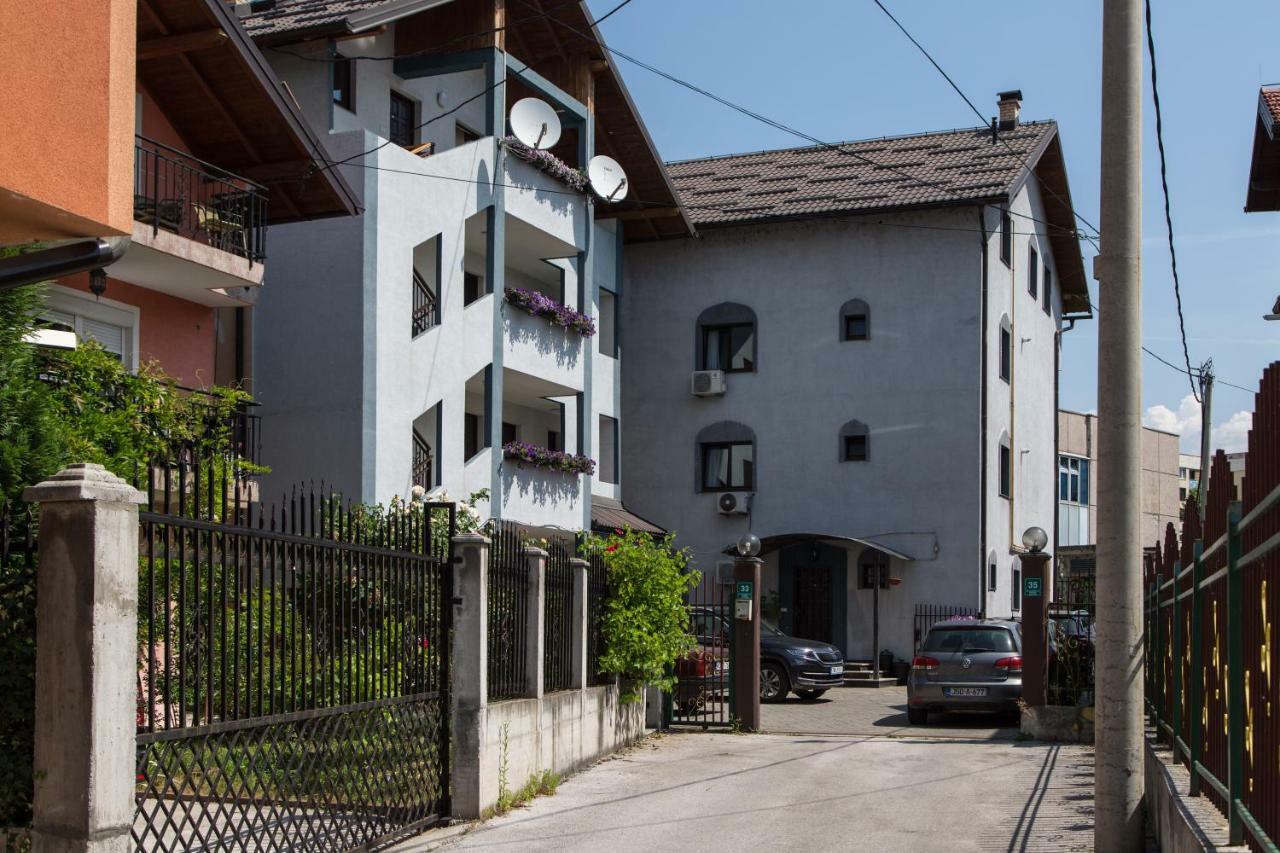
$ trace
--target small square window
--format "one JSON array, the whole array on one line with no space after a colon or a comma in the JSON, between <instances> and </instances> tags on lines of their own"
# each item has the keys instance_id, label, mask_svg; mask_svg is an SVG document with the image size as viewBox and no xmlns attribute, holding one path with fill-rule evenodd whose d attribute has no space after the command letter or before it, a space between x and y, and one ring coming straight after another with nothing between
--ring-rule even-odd
<instances>
[{"instance_id":1,"label":"small square window","mask_svg":"<svg viewBox=\"0 0 1280 853\"><path fill-rule=\"evenodd\" d=\"M868 336L868 326L866 314L851 314L845 316L845 340L866 340Z\"/></svg>"},{"instance_id":2,"label":"small square window","mask_svg":"<svg viewBox=\"0 0 1280 853\"><path fill-rule=\"evenodd\" d=\"M701 483L703 491L750 490L754 488L754 449L751 442L708 443L702 446L702 472Z\"/></svg>"},{"instance_id":3,"label":"small square window","mask_svg":"<svg viewBox=\"0 0 1280 853\"><path fill-rule=\"evenodd\" d=\"M726 372L751 372L755 370L755 330L753 322L702 327L703 361L702 370L722 370Z\"/></svg>"},{"instance_id":4,"label":"small square window","mask_svg":"<svg viewBox=\"0 0 1280 853\"><path fill-rule=\"evenodd\" d=\"M868 457L868 451L867 436L864 434L844 435L844 450L843 457L844 461L866 461Z\"/></svg>"}]
</instances>

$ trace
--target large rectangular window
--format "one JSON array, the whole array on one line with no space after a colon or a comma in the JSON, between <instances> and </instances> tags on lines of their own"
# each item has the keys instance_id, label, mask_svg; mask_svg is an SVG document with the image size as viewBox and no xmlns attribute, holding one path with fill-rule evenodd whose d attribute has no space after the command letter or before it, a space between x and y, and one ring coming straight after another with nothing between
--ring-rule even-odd
<instances>
[{"instance_id":1,"label":"large rectangular window","mask_svg":"<svg viewBox=\"0 0 1280 853\"><path fill-rule=\"evenodd\" d=\"M619 480L618 449L618 423L616 419L605 415L599 415L599 478L602 483L617 484Z\"/></svg>"},{"instance_id":2,"label":"large rectangular window","mask_svg":"<svg viewBox=\"0 0 1280 853\"><path fill-rule=\"evenodd\" d=\"M702 445L701 451L702 461L702 490L709 491L750 490L754 488L754 450L752 442L735 442L733 443L711 443Z\"/></svg>"},{"instance_id":3,"label":"large rectangular window","mask_svg":"<svg viewBox=\"0 0 1280 853\"><path fill-rule=\"evenodd\" d=\"M616 358L618 354L617 349L617 299L614 293L601 289L599 293L598 344L600 354Z\"/></svg>"},{"instance_id":4,"label":"large rectangular window","mask_svg":"<svg viewBox=\"0 0 1280 853\"><path fill-rule=\"evenodd\" d=\"M1090 460L1084 458L1065 456L1059 456L1059 502L1088 505L1089 499Z\"/></svg>"},{"instance_id":5,"label":"large rectangular window","mask_svg":"<svg viewBox=\"0 0 1280 853\"><path fill-rule=\"evenodd\" d=\"M416 141L416 104L412 99L393 91L390 94L389 135L390 141L403 147L409 147L414 145Z\"/></svg>"},{"instance_id":6,"label":"large rectangular window","mask_svg":"<svg viewBox=\"0 0 1280 853\"><path fill-rule=\"evenodd\" d=\"M749 372L754 370L755 347L754 334L754 324L749 323L708 326L702 327L704 364L700 368L706 370L722 370L728 372Z\"/></svg>"}]
</instances>

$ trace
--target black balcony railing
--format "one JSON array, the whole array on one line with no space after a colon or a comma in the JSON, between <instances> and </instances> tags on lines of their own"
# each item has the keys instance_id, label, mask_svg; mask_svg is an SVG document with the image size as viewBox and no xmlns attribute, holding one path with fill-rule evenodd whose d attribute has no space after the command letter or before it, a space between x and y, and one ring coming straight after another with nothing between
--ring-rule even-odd
<instances>
[{"instance_id":1,"label":"black balcony railing","mask_svg":"<svg viewBox=\"0 0 1280 853\"><path fill-rule=\"evenodd\" d=\"M137 136L135 151L134 220L152 226L153 231L166 230L256 262L265 260L267 194L264 187L178 150L142 136Z\"/></svg>"}]
</instances>

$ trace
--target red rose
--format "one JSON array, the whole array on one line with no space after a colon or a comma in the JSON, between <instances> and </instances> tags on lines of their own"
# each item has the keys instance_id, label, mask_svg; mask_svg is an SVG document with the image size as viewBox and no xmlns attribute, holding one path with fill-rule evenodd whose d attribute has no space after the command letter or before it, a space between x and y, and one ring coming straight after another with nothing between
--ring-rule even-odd
<instances>
[{"instance_id":1,"label":"red rose","mask_svg":"<svg viewBox=\"0 0 1280 853\"><path fill-rule=\"evenodd\" d=\"M618 544L612 544L607 546L605 550L606 553L612 553L616 552L618 548Z\"/></svg>"}]
</instances>

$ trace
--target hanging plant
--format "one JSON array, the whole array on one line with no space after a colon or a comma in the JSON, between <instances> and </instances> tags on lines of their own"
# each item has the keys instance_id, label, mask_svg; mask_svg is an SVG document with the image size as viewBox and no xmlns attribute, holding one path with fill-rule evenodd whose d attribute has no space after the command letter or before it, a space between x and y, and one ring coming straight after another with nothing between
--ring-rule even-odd
<instances>
[{"instance_id":1,"label":"hanging plant","mask_svg":"<svg viewBox=\"0 0 1280 853\"><path fill-rule=\"evenodd\" d=\"M594 474L596 462L587 456L552 450L541 446L519 441L512 441L503 446L504 458L516 460L520 463L568 474Z\"/></svg>"},{"instance_id":2,"label":"hanging plant","mask_svg":"<svg viewBox=\"0 0 1280 853\"><path fill-rule=\"evenodd\" d=\"M559 180L575 191L586 192L588 185L588 178L583 172L570 166L549 151L531 148L512 136L505 136L502 143L507 149L539 170Z\"/></svg>"},{"instance_id":3,"label":"hanging plant","mask_svg":"<svg viewBox=\"0 0 1280 853\"><path fill-rule=\"evenodd\" d=\"M504 290L507 302L534 316L543 317L560 326L577 332L585 337L592 337L597 331L592 319L586 315L551 299L538 291L508 287Z\"/></svg>"}]
</instances>

